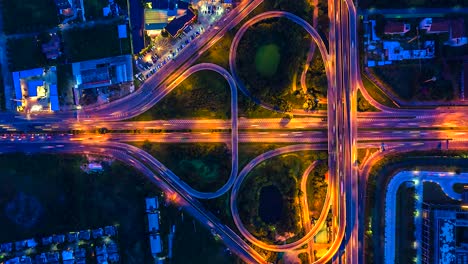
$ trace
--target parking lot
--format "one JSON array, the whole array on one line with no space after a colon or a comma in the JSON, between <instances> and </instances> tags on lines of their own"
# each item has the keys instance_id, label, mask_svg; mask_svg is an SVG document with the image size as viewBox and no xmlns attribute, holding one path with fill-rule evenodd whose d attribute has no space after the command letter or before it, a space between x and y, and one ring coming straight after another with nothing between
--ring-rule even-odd
<instances>
[{"instance_id":1,"label":"parking lot","mask_svg":"<svg viewBox=\"0 0 468 264\"><path fill-rule=\"evenodd\" d=\"M218 1L208 1L193 1L193 7L198 10L198 22L185 28L181 34L175 38L158 35L151 38L150 48L143 54L136 58L135 62L138 70L135 74L135 78L142 82L157 72L171 61L175 59L184 48L192 41L198 37L215 22L219 20L222 16L231 10L231 5L222 4Z\"/></svg>"}]
</instances>

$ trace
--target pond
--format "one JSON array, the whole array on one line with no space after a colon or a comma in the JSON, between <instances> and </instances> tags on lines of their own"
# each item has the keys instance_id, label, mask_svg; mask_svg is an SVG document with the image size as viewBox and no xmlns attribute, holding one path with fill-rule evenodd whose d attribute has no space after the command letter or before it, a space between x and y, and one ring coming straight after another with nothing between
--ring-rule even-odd
<instances>
[{"instance_id":1,"label":"pond","mask_svg":"<svg viewBox=\"0 0 468 264\"><path fill-rule=\"evenodd\" d=\"M259 211L259 215L263 222L268 223L274 223L280 220L281 215L283 210L283 204L282 195L278 188L274 185L270 185L262 188L260 192Z\"/></svg>"}]
</instances>

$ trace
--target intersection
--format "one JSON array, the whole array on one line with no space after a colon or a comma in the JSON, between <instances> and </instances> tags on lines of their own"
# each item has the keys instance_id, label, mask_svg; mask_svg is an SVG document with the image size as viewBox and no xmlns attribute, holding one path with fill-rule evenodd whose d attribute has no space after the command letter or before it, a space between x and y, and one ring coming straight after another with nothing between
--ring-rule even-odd
<instances>
[{"instance_id":1,"label":"intersection","mask_svg":"<svg viewBox=\"0 0 468 264\"><path fill-rule=\"evenodd\" d=\"M305 21L290 13L281 11L271 11L260 14L245 22L235 36L229 52L229 71L218 65L207 63L193 65L197 58L212 46L229 30L239 23L263 1L255 0L242 2L218 27L214 27L185 49L175 61L152 77L134 94L103 106L48 115L35 115L27 119L6 113L0 114L1 153L7 153L20 151L28 153L74 153L110 156L130 165L151 180L179 205L220 236L226 245L248 263L266 263L262 256L251 247L244 239L257 247L271 251L282 252L296 249L307 244L316 234L331 207L333 214L333 228L334 240L328 252L314 263L327 263L330 259L335 263L362 263L362 220L364 212L363 196L365 192L365 183L373 164L389 153L436 149L439 142L450 140L450 149L463 149L467 147L466 135L468 126L464 121L468 115L463 108L443 107L432 109L396 109L381 105L366 92L360 76L357 43L357 12L352 0L329 0L330 34L327 46L315 29ZM313 38L324 61L328 81L327 110L310 112L302 110L293 110L294 119L256 119L238 118L237 88L262 107L271 110L275 108L252 97L236 73L236 52L238 43L247 29L261 20L280 17L290 19L305 29ZM304 150L328 150L329 177L327 197L319 219L303 237L292 243L281 245L271 245L254 238L243 225L237 210L236 200L242 181L253 168L266 159L282 154ZM152 142L180 143L187 142L223 142L228 144L231 150L232 166L229 179L218 191L205 193L194 190L160 162L143 150L125 143L145 140ZM154 106L189 76L203 70L218 72L228 83L231 93L231 120L192 119L176 120L127 121ZM224 224L202 206L198 199L212 199L220 196L230 191L230 207L239 235ZM241 171L238 167L238 146L241 142L297 143L293 145L266 152L251 161ZM374 154L358 167L357 148L380 148L383 141L386 145L386 151ZM369 102L381 112L357 113L357 92L358 88ZM51 134L50 138L42 139L32 138L30 134ZM98 134L94 130L105 128L112 133ZM19 140L11 135L28 135ZM76 135L68 132L73 130L82 132ZM165 130L152 134L151 130Z\"/></svg>"}]
</instances>

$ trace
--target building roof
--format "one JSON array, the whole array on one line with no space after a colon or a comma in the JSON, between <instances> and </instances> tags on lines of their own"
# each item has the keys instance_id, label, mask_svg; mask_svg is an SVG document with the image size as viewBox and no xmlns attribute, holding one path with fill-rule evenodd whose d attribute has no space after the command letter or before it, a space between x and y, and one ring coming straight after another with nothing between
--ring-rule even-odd
<instances>
[{"instance_id":1,"label":"building roof","mask_svg":"<svg viewBox=\"0 0 468 264\"><path fill-rule=\"evenodd\" d=\"M159 208L159 204L157 199L159 198L155 197L150 197L145 199L146 203L146 210L147 212L151 212L158 209Z\"/></svg>"},{"instance_id":2,"label":"building roof","mask_svg":"<svg viewBox=\"0 0 468 264\"><path fill-rule=\"evenodd\" d=\"M62 251L62 257L63 261L70 260L74 259L73 254L73 250L66 250Z\"/></svg>"},{"instance_id":3,"label":"building roof","mask_svg":"<svg viewBox=\"0 0 468 264\"><path fill-rule=\"evenodd\" d=\"M189 24L191 23L192 19L196 18L195 17L195 13L189 8L183 16L173 19L165 28L171 36L175 36Z\"/></svg>"},{"instance_id":4,"label":"building roof","mask_svg":"<svg viewBox=\"0 0 468 264\"><path fill-rule=\"evenodd\" d=\"M410 29L407 29L407 24L397 21L388 21L385 25L384 29L384 33L387 34L398 34L407 32Z\"/></svg>"},{"instance_id":5,"label":"building roof","mask_svg":"<svg viewBox=\"0 0 468 264\"><path fill-rule=\"evenodd\" d=\"M127 32L127 28L126 24L121 24L123 25L118 25L118 33L119 39L127 38L128 36Z\"/></svg>"},{"instance_id":6,"label":"building roof","mask_svg":"<svg viewBox=\"0 0 468 264\"><path fill-rule=\"evenodd\" d=\"M442 19L432 19L432 23L430 27L427 31L428 33L435 32L448 32L450 28L450 23L448 20Z\"/></svg>"},{"instance_id":7,"label":"building roof","mask_svg":"<svg viewBox=\"0 0 468 264\"><path fill-rule=\"evenodd\" d=\"M159 229L159 214L157 213L149 213L148 216L149 231L152 232L157 232Z\"/></svg>"},{"instance_id":8,"label":"building roof","mask_svg":"<svg viewBox=\"0 0 468 264\"><path fill-rule=\"evenodd\" d=\"M460 38L466 36L465 33L465 26L463 17L458 19L455 19L451 21L451 37L454 38Z\"/></svg>"},{"instance_id":9,"label":"building roof","mask_svg":"<svg viewBox=\"0 0 468 264\"><path fill-rule=\"evenodd\" d=\"M36 69L32 69L21 71L19 73L20 80L21 79L36 76L40 76L42 75L44 71L43 68L34 68Z\"/></svg>"},{"instance_id":10,"label":"building roof","mask_svg":"<svg viewBox=\"0 0 468 264\"><path fill-rule=\"evenodd\" d=\"M167 25L168 21L168 17L167 12L166 10L158 9L145 9L144 13L145 29L146 30L155 30L162 29Z\"/></svg>"},{"instance_id":11,"label":"building roof","mask_svg":"<svg viewBox=\"0 0 468 264\"><path fill-rule=\"evenodd\" d=\"M157 254L162 252L162 247L160 235L150 235L150 239L151 253L153 254Z\"/></svg>"}]
</instances>

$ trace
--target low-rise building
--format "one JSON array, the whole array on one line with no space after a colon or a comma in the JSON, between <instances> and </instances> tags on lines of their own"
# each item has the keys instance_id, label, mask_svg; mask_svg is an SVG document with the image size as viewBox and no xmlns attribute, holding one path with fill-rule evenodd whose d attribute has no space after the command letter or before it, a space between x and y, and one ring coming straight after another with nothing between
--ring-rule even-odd
<instances>
[{"instance_id":1,"label":"low-rise building","mask_svg":"<svg viewBox=\"0 0 468 264\"><path fill-rule=\"evenodd\" d=\"M46 255L48 264L49 263L57 263L59 260L60 256L58 252L47 252Z\"/></svg>"},{"instance_id":2,"label":"low-rise building","mask_svg":"<svg viewBox=\"0 0 468 264\"><path fill-rule=\"evenodd\" d=\"M104 232L106 236L115 236L117 232L116 233L116 229L115 226L107 226L104 228Z\"/></svg>"},{"instance_id":3,"label":"low-rise building","mask_svg":"<svg viewBox=\"0 0 468 264\"><path fill-rule=\"evenodd\" d=\"M74 259L73 252L74 254L73 250L63 250L62 253L62 259L64 264L73 264L75 262Z\"/></svg>"},{"instance_id":4,"label":"low-rise building","mask_svg":"<svg viewBox=\"0 0 468 264\"><path fill-rule=\"evenodd\" d=\"M148 213L148 218L149 232L154 233L159 232L159 212L154 212L156 213Z\"/></svg>"},{"instance_id":5,"label":"low-rise building","mask_svg":"<svg viewBox=\"0 0 468 264\"><path fill-rule=\"evenodd\" d=\"M151 252L153 256L153 257L157 258L157 255L161 253L163 249L162 244L161 238L159 234L150 234L150 242Z\"/></svg>"},{"instance_id":6,"label":"low-rise building","mask_svg":"<svg viewBox=\"0 0 468 264\"><path fill-rule=\"evenodd\" d=\"M13 247L12 243L2 243L4 244L0 244L0 252L4 252L6 253L11 252Z\"/></svg>"},{"instance_id":7,"label":"low-rise building","mask_svg":"<svg viewBox=\"0 0 468 264\"><path fill-rule=\"evenodd\" d=\"M147 3L150 8L145 9L144 17L145 23L145 30L148 35L157 35L164 31L168 32L173 37L175 37L182 32L185 28L196 20L195 12L190 8L187 2L181 1L166 1L154 1Z\"/></svg>"},{"instance_id":8,"label":"low-rise building","mask_svg":"<svg viewBox=\"0 0 468 264\"><path fill-rule=\"evenodd\" d=\"M391 61L411 60L414 59L430 59L435 57L435 45L434 41L425 41L423 44L424 49L406 50L402 48L400 42L396 41L383 41L383 48L385 52L385 56L386 60Z\"/></svg>"},{"instance_id":9,"label":"low-rise building","mask_svg":"<svg viewBox=\"0 0 468 264\"><path fill-rule=\"evenodd\" d=\"M45 246L49 245L53 243L53 239L52 236L46 236L48 237L43 237L41 240L43 246Z\"/></svg>"},{"instance_id":10,"label":"low-rise building","mask_svg":"<svg viewBox=\"0 0 468 264\"><path fill-rule=\"evenodd\" d=\"M435 18L425 18L420 22L419 27L420 29L425 30L427 34L433 34L448 33L450 29L450 23L449 21L445 19Z\"/></svg>"},{"instance_id":11,"label":"low-rise building","mask_svg":"<svg viewBox=\"0 0 468 264\"><path fill-rule=\"evenodd\" d=\"M60 243L64 243L65 241L65 235L61 234L57 235L53 235L52 239L53 241L53 243L60 244Z\"/></svg>"},{"instance_id":12,"label":"low-rise building","mask_svg":"<svg viewBox=\"0 0 468 264\"><path fill-rule=\"evenodd\" d=\"M92 237L91 236L90 230L84 230L80 231L78 236L80 240L88 240Z\"/></svg>"},{"instance_id":13,"label":"low-rise building","mask_svg":"<svg viewBox=\"0 0 468 264\"><path fill-rule=\"evenodd\" d=\"M31 264L32 262L31 258L28 256L24 256L24 255L20 257L20 263L23 264Z\"/></svg>"},{"instance_id":14,"label":"low-rise building","mask_svg":"<svg viewBox=\"0 0 468 264\"><path fill-rule=\"evenodd\" d=\"M460 18L459 19L455 19L451 21L451 28L448 41L444 44L446 44L450 46L460 46L468 44L468 39L465 30L465 26L464 19Z\"/></svg>"},{"instance_id":15,"label":"low-rise building","mask_svg":"<svg viewBox=\"0 0 468 264\"><path fill-rule=\"evenodd\" d=\"M155 212L155 211L159 209L159 202L157 197L150 197L145 199L146 205L146 212L149 213Z\"/></svg>"},{"instance_id":16,"label":"low-rise building","mask_svg":"<svg viewBox=\"0 0 468 264\"><path fill-rule=\"evenodd\" d=\"M86 257L86 249L82 248L76 248L75 251L75 258L78 259L85 259Z\"/></svg>"},{"instance_id":17,"label":"low-rise building","mask_svg":"<svg viewBox=\"0 0 468 264\"><path fill-rule=\"evenodd\" d=\"M20 261L19 257L16 257L8 260L6 260L5 264L19 264L20 262Z\"/></svg>"},{"instance_id":18,"label":"low-rise building","mask_svg":"<svg viewBox=\"0 0 468 264\"><path fill-rule=\"evenodd\" d=\"M39 68L16 72L12 72L13 81L13 85L15 89L15 100L17 104L17 111L35 112L36 111L57 111L60 109L59 104L57 86L56 80L57 80L56 67L51 67L48 69Z\"/></svg>"},{"instance_id":19,"label":"low-rise building","mask_svg":"<svg viewBox=\"0 0 468 264\"><path fill-rule=\"evenodd\" d=\"M431 18L424 18L419 25L420 29L425 30L426 34L437 34L448 33L449 35L448 39L444 44L451 46L460 46L464 45L468 43L468 39L466 35L465 28L464 19L462 18L453 19Z\"/></svg>"},{"instance_id":20,"label":"low-rise building","mask_svg":"<svg viewBox=\"0 0 468 264\"><path fill-rule=\"evenodd\" d=\"M395 34L402 35L406 33L411 30L410 24L399 21L387 21L384 27L384 34L395 35Z\"/></svg>"},{"instance_id":21,"label":"low-rise building","mask_svg":"<svg viewBox=\"0 0 468 264\"><path fill-rule=\"evenodd\" d=\"M71 243L76 242L78 239L78 233L76 232L69 232L67 235L67 241Z\"/></svg>"},{"instance_id":22,"label":"low-rise building","mask_svg":"<svg viewBox=\"0 0 468 264\"><path fill-rule=\"evenodd\" d=\"M104 230L101 228L96 229L92 230L92 236L94 239L99 238L101 238L104 234Z\"/></svg>"}]
</instances>

